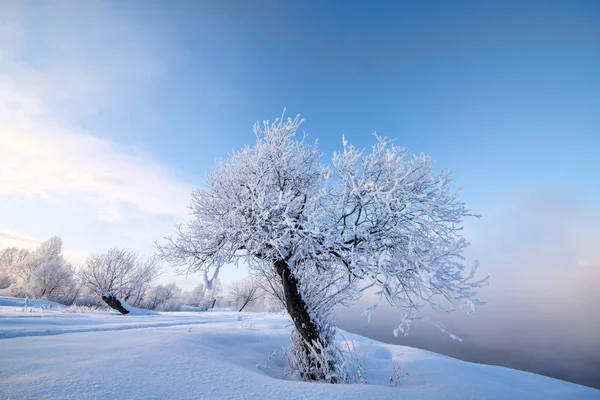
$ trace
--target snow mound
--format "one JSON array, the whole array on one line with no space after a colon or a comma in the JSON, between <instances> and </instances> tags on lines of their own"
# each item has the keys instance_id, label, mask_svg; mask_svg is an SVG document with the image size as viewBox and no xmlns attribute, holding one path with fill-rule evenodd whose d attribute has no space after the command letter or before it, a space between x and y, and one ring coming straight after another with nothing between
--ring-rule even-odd
<instances>
[{"instance_id":1,"label":"snow mound","mask_svg":"<svg viewBox=\"0 0 600 400\"><path fill-rule=\"evenodd\" d=\"M76 307L76 305L72 306L67 306L53 301L32 299L18 298L7 296L0 293L0 310L4 310L4 312L16 312L20 311L31 312L44 312L57 311L68 312L70 308ZM123 305L129 312L126 316L143 315L158 315L155 311L148 310L134 307L121 300ZM120 315L118 312L109 308L105 308L101 311Z\"/></svg>"},{"instance_id":2,"label":"snow mound","mask_svg":"<svg viewBox=\"0 0 600 400\"><path fill-rule=\"evenodd\" d=\"M12 297L0 294L0 307L13 308L23 308L27 307L31 308L50 309L55 309L57 310L68 307L65 305L51 301L45 300L41 300L18 298Z\"/></svg>"},{"instance_id":3,"label":"snow mound","mask_svg":"<svg viewBox=\"0 0 600 400\"><path fill-rule=\"evenodd\" d=\"M600 391L571 383L507 368L470 363L413 348L385 344L342 331L341 345L365 363L367 384L340 385L286 380L283 375L285 361L282 348L290 342L290 320L281 314L216 311L207 313L185 312L123 316L108 312L76 313L49 312L36 314L18 311L19 301L0 297L0 316L0 398L96 399L101 398L136 399L279 399L283 398L326 399L600 399Z\"/></svg>"},{"instance_id":4,"label":"snow mound","mask_svg":"<svg viewBox=\"0 0 600 400\"><path fill-rule=\"evenodd\" d=\"M126 310L129 311L128 316L139 315L158 315L156 312L149 310L138 308L131 306L123 300L120 300L121 303Z\"/></svg>"}]
</instances>

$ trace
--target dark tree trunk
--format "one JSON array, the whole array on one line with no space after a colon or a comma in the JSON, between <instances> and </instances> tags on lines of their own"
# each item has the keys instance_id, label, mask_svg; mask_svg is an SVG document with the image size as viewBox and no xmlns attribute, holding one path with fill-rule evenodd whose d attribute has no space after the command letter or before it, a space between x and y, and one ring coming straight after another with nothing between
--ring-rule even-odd
<instances>
[{"instance_id":1,"label":"dark tree trunk","mask_svg":"<svg viewBox=\"0 0 600 400\"><path fill-rule=\"evenodd\" d=\"M319 334L318 326L309 313L308 306L305 302L301 294L298 279L292 274L287 262L280 260L275 263L275 267L282 280L284 292L286 308L292 319L296 329L304 340L305 344L309 344L317 343L324 347L325 344Z\"/></svg>"},{"instance_id":2,"label":"dark tree trunk","mask_svg":"<svg viewBox=\"0 0 600 400\"><path fill-rule=\"evenodd\" d=\"M114 296L108 296L102 295L102 299L107 305L123 314L124 315L129 313L129 311L123 307L120 300Z\"/></svg>"},{"instance_id":3,"label":"dark tree trunk","mask_svg":"<svg viewBox=\"0 0 600 400\"><path fill-rule=\"evenodd\" d=\"M244 308L245 308L248 303L248 301L246 301L238 311L238 312L242 312Z\"/></svg>"},{"instance_id":4,"label":"dark tree trunk","mask_svg":"<svg viewBox=\"0 0 600 400\"><path fill-rule=\"evenodd\" d=\"M242 312L242 311L250 302L255 300L256 288L251 288L249 292L249 294L246 298L244 303L241 307L238 312Z\"/></svg>"}]
</instances>

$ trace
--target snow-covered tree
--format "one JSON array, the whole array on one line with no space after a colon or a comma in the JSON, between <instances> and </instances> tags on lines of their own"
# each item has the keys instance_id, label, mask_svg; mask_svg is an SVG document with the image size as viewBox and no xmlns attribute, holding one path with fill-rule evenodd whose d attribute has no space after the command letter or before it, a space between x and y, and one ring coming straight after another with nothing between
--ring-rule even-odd
<instances>
[{"instance_id":1,"label":"snow-covered tree","mask_svg":"<svg viewBox=\"0 0 600 400\"><path fill-rule=\"evenodd\" d=\"M144 299L142 303L143 307L151 310L158 309L165 311L176 311L177 307L173 307L169 302L181 295L182 289L178 287L175 283L171 283L163 285L157 285L150 288L144 296Z\"/></svg>"},{"instance_id":2,"label":"snow-covered tree","mask_svg":"<svg viewBox=\"0 0 600 400\"><path fill-rule=\"evenodd\" d=\"M238 310L239 312L243 311L245 307L252 305L255 301L261 298L264 294L257 278L250 276L234 282L229 286L229 291L230 299L233 304Z\"/></svg>"},{"instance_id":3,"label":"snow-covered tree","mask_svg":"<svg viewBox=\"0 0 600 400\"><path fill-rule=\"evenodd\" d=\"M14 265L14 274L18 284L25 284L29 282L32 274L44 264L48 263L61 264L65 264L65 260L62 253L63 246L62 239L58 236L53 236L39 245L35 250L30 252L19 262Z\"/></svg>"},{"instance_id":4,"label":"snow-covered tree","mask_svg":"<svg viewBox=\"0 0 600 400\"><path fill-rule=\"evenodd\" d=\"M217 302L221 303L224 298L223 295L224 290L221 282L217 277L213 277L207 286L205 284L205 298L204 303L206 308L212 308L216 306Z\"/></svg>"},{"instance_id":5,"label":"snow-covered tree","mask_svg":"<svg viewBox=\"0 0 600 400\"><path fill-rule=\"evenodd\" d=\"M69 302L77 295L78 285L74 278L74 274L71 265L67 263L62 254L63 244L61 238L56 235L42 243L32 251L13 248L5 249L0 256L0 262L5 273L9 277L10 283L8 293L14 296L40 298L65 302Z\"/></svg>"},{"instance_id":6,"label":"snow-covered tree","mask_svg":"<svg viewBox=\"0 0 600 400\"><path fill-rule=\"evenodd\" d=\"M296 134L303 120L298 117L255 125L256 144L232 153L211 172L205 188L192 192L191 218L186 227L179 226L175 235L159 246L160 256L178 266L182 272L201 272L208 288L224 265L243 261L251 271L269 270L280 279L286 306L296 330L293 340L296 363L303 378L337 381L342 377L332 344L334 332L328 321L329 312L334 304L352 301L363 291L373 287L377 297L369 312L384 300L399 310L399 325L395 333L406 332L410 322L416 319L426 320L421 311L426 306L445 311L459 307L470 309L477 303L475 289L484 282L473 281L473 272L466 275L461 255L468 244L461 234L463 218L473 215L458 198L459 189L453 189L449 172L436 173L432 159L426 155L412 155L386 138L377 137L371 150L358 149L343 140L342 151L334 154L330 166L321 165L318 147Z\"/></svg>"},{"instance_id":7,"label":"snow-covered tree","mask_svg":"<svg viewBox=\"0 0 600 400\"><path fill-rule=\"evenodd\" d=\"M30 253L30 251L26 249L22 249L15 247L10 247L0 250L0 289L4 289L8 287L17 280L16 268L15 267L25 260Z\"/></svg>"},{"instance_id":8,"label":"snow-covered tree","mask_svg":"<svg viewBox=\"0 0 600 400\"><path fill-rule=\"evenodd\" d=\"M213 289L208 292L205 291L205 286L202 282L196 286L190 291L183 292L180 297L182 305L192 306L195 309L205 311L214 306L217 300L214 296L221 297L222 285L217 281L212 284Z\"/></svg>"},{"instance_id":9,"label":"snow-covered tree","mask_svg":"<svg viewBox=\"0 0 600 400\"><path fill-rule=\"evenodd\" d=\"M132 251L113 248L105 253L90 256L79 271L79 275L84 285L97 294L101 296L105 303L123 314L128 313L122 301L128 302L134 306L139 306L146 292L154 281L162 272L162 266L155 257L144 257Z\"/></svg>"},{"instance_id":10,"label":"snow-covered tree","mask_svg":"<svg viewBox=\"0 0 600 400\"><path fill-rule=\"evenodd\" d=\"M58 301L63 301L68 304L77 294L78 285L74 278L74 273L72 268L69 264L56 261L44 263L31 274L30 280L25 286L29 296L35 298L46 299Z\"/></svg>"},{"instance_id":11,"label":"snow-covered tree","mask_svg":"<svg viewBox=\"0 0 600 400\"><path fill-rule=\"evenodd\" d=\"M194 287L194 289L190 292L189 297L188 301L192 304L196 304L204 300L206 295L204 283L201 283Z\"/></svg>"}]
</instances>

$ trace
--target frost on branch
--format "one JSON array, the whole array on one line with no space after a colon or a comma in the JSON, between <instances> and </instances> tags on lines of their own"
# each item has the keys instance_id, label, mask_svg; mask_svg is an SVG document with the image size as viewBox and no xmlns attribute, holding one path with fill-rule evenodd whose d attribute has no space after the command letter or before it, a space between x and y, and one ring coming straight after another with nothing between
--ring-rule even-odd
<instances>
[{"instance_id":1,"label":"frost on branch","mask_svg":"<svg viewBox=\"0 0 600 400\"><path fill-rule=\"evenodd\" d=\"M348 272L361 281L361 292L372 287L377 288L377 302L367 310L369 316L383 298L401 312L401 320L395 334L408 332L409 322L417 319L429 321L420 311L426 304L435 310L448 312L465 305L472 310L477 302L475 289L485 284L488 280L473 281L477 263L466 277L462 254L469 243L461 236L463 218L474 216L458 198L461 188L452 190L450 172L434 173L434 162L426 155L409 155L404 148L396 146L388 139L376 137L377 142L369 153L344 143L344 151L333 156L333 179L335 183L331 194L336 204L331 208L329 220L326 226L331 229L329 236L341 237L333 247L341 260L348 262ZM444 330L442 324L435 325Z\"/></svg>"},{"instance_id":2,"label":"frost on branch","mask_svg":"<svg viewBox=\"0 0 600 400\"><path fill-rule=\"evenodd\" d=\"M254 274L267 278L274 295L281 297L296 329L293 354L302 368L302 378L342 382L333 347L334 330L328 322L331 309L336 304L350 305L365 289L374 288L378 297L370 312L384 299L400 311L400 332L414 319L424 319L421 310L426 304L438 310L449 311L454 307L477 304L475 289L485 281L473 282L473 275L465 276L461 253L468 244L461 235L463 217L473 216L458 198L459 191L453 190L449 173L435 174L432 160L426 155L412 156L386 138L376 137L376 142L370 151L358 149L343 141L343 151L334 154L330 167L321 163L316 144L307 143L306 136L298 137L297 132L303 120L283 118L255 126L256 144L232 153L211 172L205 187L192 192L191 218L186 227L178 226L176 235L157 247L162 258L178 266L182 273L202 272L208 285L218 274L223 265L244 262Z\"/></svg>"}]
</instances>

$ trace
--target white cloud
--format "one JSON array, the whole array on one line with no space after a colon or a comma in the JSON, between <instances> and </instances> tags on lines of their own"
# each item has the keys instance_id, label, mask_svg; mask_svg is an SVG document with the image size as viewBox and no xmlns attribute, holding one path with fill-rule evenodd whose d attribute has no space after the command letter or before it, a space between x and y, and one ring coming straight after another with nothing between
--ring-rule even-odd
<instances>
[{"instance_id":1,"label":"white cloud","mask_svg":"<svg viewBox=\"0 0 600 400\"><path fill-rule=\"evenodd\" d=\"M146 155L128 150L119 144L61 124L51 115L39 112L37 98L23 96L0 82L0 119L0 194L17 194L46 197L59 196L73 202L87 202L93 204L100 217L108 219L119 219L123 217L119 211L121 204L132 205L143 213L185 216L191 186L178 178L172 169Z\"/></svg>"},{"instance_id":2,"label":"white cloud","mask_svg":"<svg viewBox=\"0 0 600 400\"><path fill-rule=\"evenodd\" d=\"M42 199L56 199L92 205L97 217L107 220L119 220L125 217L123 210L134 210L145 214L174 216L179 220L186 215L191 185L178 178L175 170L143 153L77 128L68 122L73 115L89 113L110 105L111 99L124 95L138 85L147 84L160 72L160 66L144 41L143 33L117 15L103 2L57 3L47 8L41 3L33 12L20 4L4 7L0 19L0 68L0 195L36 196ZM25 25L24 15L44 15L37 26ZM37 53L25 62L21 55L24 51Z\"/></svg>"},{"instance_id":3,"label":"white cloud","mask_svg":"<svg viewBox=\"0 0 600 400\"><path fill-rule=\"evenodd\" d=\"M39 245L42 241L38 239L6 231L0 231L0 248L10 247L31 248Z\"/></svg>"}]
</instances>

